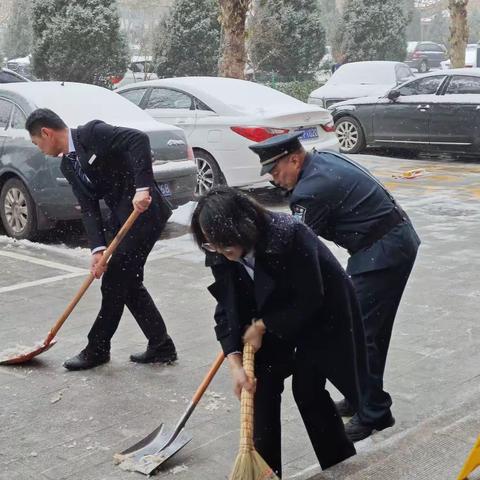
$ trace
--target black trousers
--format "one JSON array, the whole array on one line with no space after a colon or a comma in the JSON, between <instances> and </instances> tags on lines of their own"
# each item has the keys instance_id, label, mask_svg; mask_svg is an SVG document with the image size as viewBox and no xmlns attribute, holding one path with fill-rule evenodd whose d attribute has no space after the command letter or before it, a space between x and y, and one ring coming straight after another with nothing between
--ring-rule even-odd
<instances>
[{"instance_id":1,"label":"black trousers","mask_svg":"<svg viewBox=\"0 0 480 480\"><path fill-rule=\"evenodd\" d=\"M360 410L362 421L373 424L390 415L390 408L392 404L391 396L383 389L383 379L388 351L395 317L407 282L414 264L415 257L397 266L351 276L360 305L364 327L367 347L368 367L367 378L362 380L362 388L363 398Z\"/></svg>"},{"instance_id":2,"label":"black trousers","mask_svg":"<svg viewBox=\"0 0 480 480\"><path fill-rule=\"evenodd\" d=\"M167 334L165 323L152 298L143 284L144 274L144 266L148 256L159 237L166 223L166 219L160 223L153 215L155 211L149 209L139 217L118 249L112 256L106 272L103 276L101 289L102 293L101 309L88 335L90 349L110 350L110 341L119 325L125 306L129 309L143 332L149 341L149 346L161 343Z\"/></svg>"},{"instance_id":3,"label":"black trousers","mask_svg":"<svg viewBox=\"0 0 480 480\"><path fill-rule=\"evenodd\" d=\"M330 467L356 454L353 444L346 435L343 422L337 411L334 403L326 389L326 380L330 381L345 397L352 399L354 403L358 403L358 379L355 365L351 362L342 362L337 359L338 354L334 341L320 350L316 349L302 348L297 349L297 356L293 376L293 393L311 442L322 469Z\"/></svg>"},{"instance_id":4,"label":"black trousers","mask_svg":"<svg viewBox=\"0 0 480 480\"><path fill-rule=\"evenodd\" d=\"M353 367L345 377L339 368L326 369L323 360L324 356L318 354L318 349L310 352L298 351L293 370L293 393L311 442L322 469L335 465L356 453L354 446L345 433L344 425L325 386L327 376L346 396L357 397L357 383ZM255 396L255 411L254 440L256 449L272 469L281 477L282 470L281 463L281 396L284 389L284 380L287 376L273 369L257 372L257 386Z\"/></svg>"},{"instance_id":5,"label":"black trousers","mask_svg":"<svg viewBox=\"0 0 480 480\"><path fill-rule=\"evenodd\" d=\"M287 377L279 371L274 371L266 368L262 371L256 373L257 382L254 400L254 443L256 449L262 457L281 479L282 470L281 441L281 398L284 388L284 379Z\"/></svg>"}]
</instances>

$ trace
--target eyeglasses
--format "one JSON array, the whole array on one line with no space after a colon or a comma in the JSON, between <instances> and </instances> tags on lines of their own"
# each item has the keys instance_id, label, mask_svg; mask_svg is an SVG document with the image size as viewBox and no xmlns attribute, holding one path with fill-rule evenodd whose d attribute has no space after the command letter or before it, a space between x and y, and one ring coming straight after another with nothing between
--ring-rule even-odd
<instances>
[{"instance_id":1,"label":"eyeglasses","mask_svg":"<svg viewBox=\"0 0 480 480\"><path fill-rule=\"evenodd\" d=\"M229 254L234 253L235 248L233 247L217 247L210 243L202 243L201 248L209 252L214 253Z\"/></svg>"}]
</instances>

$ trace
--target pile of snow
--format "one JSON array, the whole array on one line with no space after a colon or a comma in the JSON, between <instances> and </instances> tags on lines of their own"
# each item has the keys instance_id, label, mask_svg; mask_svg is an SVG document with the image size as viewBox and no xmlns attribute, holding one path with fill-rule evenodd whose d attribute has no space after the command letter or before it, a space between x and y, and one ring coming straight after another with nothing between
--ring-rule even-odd
<instances>
[{"instance_id":1,"label":"pile of snow","mask_svg":"<svg viewBox=\"0 0 480 480\"><path fill-rule=\"evenodd\" d=\"M169 222L176 223L181 225L190 226L191 220L194 210L197 206L197 202L191 201L174 210L172 215L169 220Z\"/></svg>"}]
</instances>

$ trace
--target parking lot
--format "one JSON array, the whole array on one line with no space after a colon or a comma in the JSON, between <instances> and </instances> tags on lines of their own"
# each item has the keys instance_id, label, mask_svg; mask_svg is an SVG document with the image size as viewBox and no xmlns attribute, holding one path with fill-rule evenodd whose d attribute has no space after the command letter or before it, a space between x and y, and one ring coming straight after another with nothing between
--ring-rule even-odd
<instances>
[{"instance_id":1,"label":"parking lot","mask_svg":"<svg viewBox=\"0 0 480 480\"><path fill-rule=\"evenodd\" d=\"M479 401L480 328L476 317L480 296L478 280L480 217L480 164L472 161L430 157L404 158L368 154L352 156L383 180L411 217L423 242L397 318L386 373L386 387L392 395L396 426L357 444L358 456L321 474L288 386L284 395L283 421L284 479L414 479L454 479L480 431L480 423L471 410ZM121 471L112 461L113 454L129 447L162 422L174 426L219 348L212 329L214 301L205 289L212 281L210 272L203 265L203 256L192 243L185 224L191 204L176 213L147 263L145 282L164 317L179 354L179 361L173 366L147 366L129 363L129 354L144 349L144 337L127 311L113 341L111 362L92 371L66 372L61 363L84 347L87 332L97 312L100 300L99 282L94 283L58 335L58 344L29 364L16 367L0 367L0 478L5 480L54 479L96 480L141 478L140 474ZM1 350L20 345L31 345L42 339L74 295L87 272L89 253L80 227L52 232L36 243L0 236L0 258L3 274L0 280L2 315L0 326ZM227 479L238 448L239 426L239 406L231 391L228 371L224 366L217 375L187 426L194 439L159 472L157 477L196 480ZM408 456L422 439L442 454L440 459L417 455L415 463L426 470L408 473ZM272 209L288 211L284 198L270 189L254 193L257 199ZM331 244L332 250L344 264L347 254ZM441 439L441 449L433 442Z\"/></svg>"}]
</instances>

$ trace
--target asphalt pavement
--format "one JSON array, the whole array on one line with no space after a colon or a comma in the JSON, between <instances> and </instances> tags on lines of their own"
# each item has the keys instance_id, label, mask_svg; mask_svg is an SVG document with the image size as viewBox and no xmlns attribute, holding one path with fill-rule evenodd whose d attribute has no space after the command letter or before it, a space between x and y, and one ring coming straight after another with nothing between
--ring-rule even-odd
<instances>
[{"instance_id":1,"label":"asphalt pavement","mask_svg":"<svg viewBox=\"0 0 480 480\"><path fill-rule=\"evenodd\" d=\"M365 165L387 185L411 217L423 242L397 317L384 381L394 400L395 426L357 444L358 455L338 466L321 473L292 397L289 380L283 397L283 445L284 479L407 479L444 480L455 479L480 430L476 409L480 399L480 329L477 318L480 290L478 280L480 221L480 163L449 158L408 158L358 154L353 158ZM141 474L122 471L113 463L112 455L130 446L163 422L173 425L180 416L219 349L213 333L213 300L205 289L213 281L210 272L203 265L203 255L194 247L186 228L189 205L176 213L147 263L145 283L161 311L180 356L173 366L136 365L129 361L129 354L145 349L145 338L127 311L113 340L111 363L90 371L68 372L62 366L63 360L79 352L85 345L87 332L98 310L100 299L99 282L95 282L59 333L57 345L28 365L0 367L0 479L8 480L117 480L142 478ZM0 235L0 303L3 313L0 322L0 350L33 344L42 339L78 289L87 271L89 254L81 227L63 225L37 242L16 241ZM239 404L232 394L228 370L223 366L186 427L194 439L158 472L158 478L213 480L227 479L238 449L239 429ZM287 211L283 197L269 189L254 194L267 207ZM343 264L348 255L334 245L329 245Z\"/></svg>"}]
</instances>

